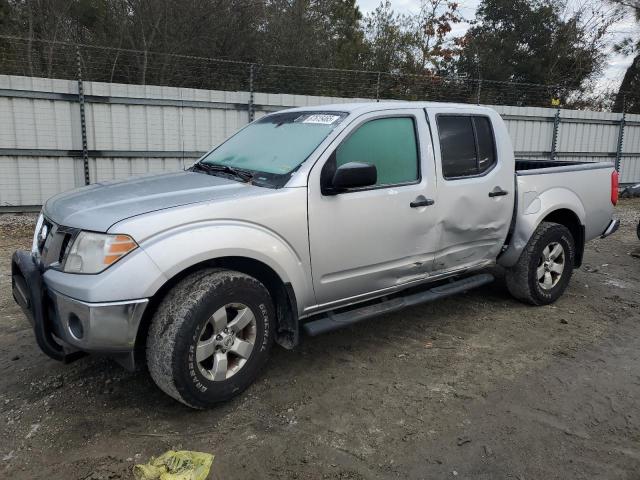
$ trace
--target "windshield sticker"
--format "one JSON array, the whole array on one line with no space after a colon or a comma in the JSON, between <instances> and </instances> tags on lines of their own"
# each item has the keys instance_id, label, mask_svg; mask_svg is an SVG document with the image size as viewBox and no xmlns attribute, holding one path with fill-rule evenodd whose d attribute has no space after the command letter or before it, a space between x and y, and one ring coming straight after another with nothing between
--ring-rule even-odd
<instances>
[{"instance_id":1,"label":"windshield sticker","mask_svg":"<svg viewBox=\"0 0 640 480\"><path fill-rule=\"evenodd\" d=\"M301 123L310 124L316 124L331 125L342 117L340 115L320 114L313 114L306 117Z\"/></svg>"}]
</instances>

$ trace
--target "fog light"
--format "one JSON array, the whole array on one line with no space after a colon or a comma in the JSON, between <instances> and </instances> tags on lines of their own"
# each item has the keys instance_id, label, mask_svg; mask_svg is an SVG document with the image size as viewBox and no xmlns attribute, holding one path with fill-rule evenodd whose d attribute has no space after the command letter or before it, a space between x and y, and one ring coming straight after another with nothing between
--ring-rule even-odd
<instances>
[{"instance_id":1,"label":"fog light","mask_svg":"<svg viewBox=\"0 0 640 480\"><path fill-rule=\"evenodd\" d=\"M68 323L70 332L73 337L79 340L83 338L84 333L82 323L78 317L74 313L70 313Z\"/></svg>"}]
</instances>

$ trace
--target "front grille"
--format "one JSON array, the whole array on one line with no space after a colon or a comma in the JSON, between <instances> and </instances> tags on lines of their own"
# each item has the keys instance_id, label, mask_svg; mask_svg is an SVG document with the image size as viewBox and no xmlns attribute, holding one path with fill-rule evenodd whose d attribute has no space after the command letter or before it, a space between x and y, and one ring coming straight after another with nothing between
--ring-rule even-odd
<instances>
[{"instance_id":1,"label":"front grille","mask_svg":"<svg viewBox=\"0 0 640 480\"><path fill-rule=\"evenodd\" d=\"M37 248L42 264L46 268L51 267L55 268L62 263L73 238L77 232L77 230L57 225L45 217L42 224L40 231L36 232L36 240Z\"/></svg>"}]
</instances>

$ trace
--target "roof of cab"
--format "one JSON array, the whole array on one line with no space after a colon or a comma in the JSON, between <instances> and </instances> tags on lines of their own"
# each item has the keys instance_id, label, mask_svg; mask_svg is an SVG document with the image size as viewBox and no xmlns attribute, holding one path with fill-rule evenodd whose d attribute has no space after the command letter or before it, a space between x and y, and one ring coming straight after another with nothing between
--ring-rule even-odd
<instances>
[{"instance_id":1,"label":"roof of cab","mask_svg":"<svg viewBox=\"0 0 640 480\"><path fill-rule=\"evenodd\" d=\"M364 113L383 110L410 108L440 108L444 107L454 109L471 109L479 111L486 111L491 109L487 107L469 104L448 103L442 102L420 102L398 101L383 101L379 102L369 101L364 102L343 103L309 106L304 106L278 111L277 113L302 111L306 112L313 111L319 111L326 112L331 111L353 113Z\"/></svg>"}]
</instances>

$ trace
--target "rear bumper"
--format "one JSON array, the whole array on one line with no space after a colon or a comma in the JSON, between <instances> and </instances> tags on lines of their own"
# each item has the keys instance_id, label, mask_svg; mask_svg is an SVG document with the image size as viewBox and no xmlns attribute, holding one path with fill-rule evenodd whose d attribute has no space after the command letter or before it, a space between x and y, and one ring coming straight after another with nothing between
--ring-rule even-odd
<instances>
[{"instance_id":1,"label":"rear bumper","mask_svg":"<svg viewBox=\"0 0 640 480\"><path fill-rule=\"evenodd\" d=\"M620 220L615 218L610 221L610 222L605 230L601 235L601 238L604 238L616 232L619 228L620 224Z\"/></svg>"},{"instance_id":2,"label":"rear bumper","mask_svg":"<svg viewBox=\"0 0 640 480\"><path fill-rule=\"evenodd\" d=\"M148 299L141 299L118 302L94 303L79 301L47 287L39 266L34 262L30 253L25 251L16 251L12 259L12 283L13 295L34 328L37 343L44 353L55 359L64 361L69 360L69 356L78 351L97 353L120 354L129 354L133 352L139 325L148 303Z\"/></svg>"}]
</instances>

